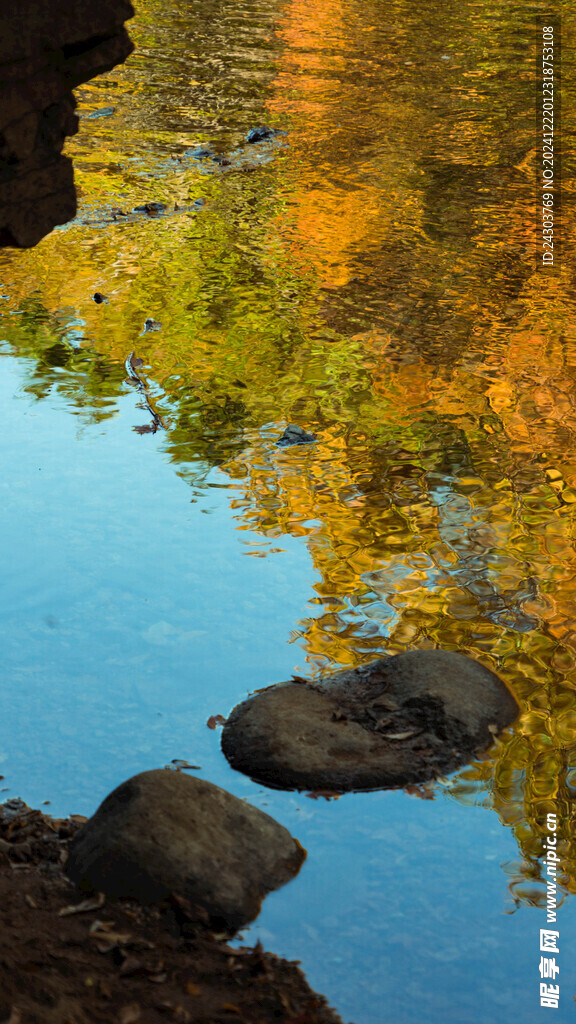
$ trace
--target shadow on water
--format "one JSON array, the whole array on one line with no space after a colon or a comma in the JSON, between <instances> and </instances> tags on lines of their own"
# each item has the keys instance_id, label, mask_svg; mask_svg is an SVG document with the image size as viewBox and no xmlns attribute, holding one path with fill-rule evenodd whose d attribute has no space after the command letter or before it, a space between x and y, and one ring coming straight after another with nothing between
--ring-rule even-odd
<instances>
[{"instance_id":1,"label":"shadow on water","mask_svg":"<svg viewBox=\"0 0 576 1024\"><path fill-rule=\"evenodd\" d=\"M142 1L132 29L137 50L125 66L79 90L82 130L71 146L80 190L79 216L31 252L3 254L3 358L18 450L5 481L11 549L7 671L9 726L21 735L25 698L48 706L25 746L1 737L5 776L28 799L66 799L62 811L93 810L93 779L106 791L128 774L182 757L203 765L213 780L269 810L310 850L302 878L269 899L252 934L303 961L309 980L357 1024L490 1021L520 1014L528 1023L539 1019L538 929L545 926L546 885L542 854L548 812L558 815L559 901L576 890L574 819L576 748L574 580L575 436L574 285L570 275L572 212L564 209L565 258L562 273L545 274L538 268L535 229L534 51L540 29L532 9L511 4L373 5L336 0L316 4L252 2L221 8ZM423 791L355 794L328 803L262 789L228 769L203 723L259 688L299 671L315 679L331 668L354 669L380 656L437 648L464 653L502 676L522 706L518 722L481 759ZM283 144L244 156L249 128L264 124L284 129ZM289 423L315 434L316 444L279 447L276 442ZM562 944L576 940L574 921L562 907ZM562 992L565 1006L576 986L565 957ZM132 352L146 393L125 380ZM163 427L147 436L151 408ZM193 156L202 146L220 159ZM94 739L81 736L88 718Z\"/></svg>"}]
</instances>

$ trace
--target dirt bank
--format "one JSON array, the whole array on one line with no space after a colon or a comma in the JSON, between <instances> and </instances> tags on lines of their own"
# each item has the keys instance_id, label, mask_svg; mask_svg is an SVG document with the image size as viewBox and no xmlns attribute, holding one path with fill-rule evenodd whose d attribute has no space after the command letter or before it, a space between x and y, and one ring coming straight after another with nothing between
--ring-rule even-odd
<instances>
[{"instance_id":1,"label":"dirt bank","mask_svg":"<svg viewBox=\"0 0 576 1024\"><path fill-rule=\"evenodd\" d=\"M175 897L151 909L131 901L105 902L102 897L83 901L62 871L70 841L85 819L77 816L61 820L51 818L15 799L0 806L0 1024L186 1024L343 1024L340 1019L323 998L312 992L297 965L266 952L261 947L234 949L221 937L191 926L185 901Z\"/></svg>"}]
</instances>

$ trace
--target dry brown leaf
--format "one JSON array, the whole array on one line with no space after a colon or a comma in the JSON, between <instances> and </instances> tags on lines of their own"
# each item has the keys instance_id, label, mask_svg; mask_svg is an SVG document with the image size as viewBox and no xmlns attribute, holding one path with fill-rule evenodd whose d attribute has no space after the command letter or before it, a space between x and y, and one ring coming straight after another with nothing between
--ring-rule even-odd
<instances>
[{"instance_id":1,"label":"dry brown leaf","mask_svg":"<svg viewBox=\"0 0 576 1024\"><path fill-rule=\"evenodd\" d=\"M21 1024L22 1020L22 1014L20 1010L16 1007L12 1007L11 1011L10 1016L3 1021L2 1024Z\"/></svg>"},{"instance_id":2,"label":"dry brown leaf","mask_svg":"<svg viewBox=\"0 0 576 1024\"><path fill-rule=\"evenodd\" d=\"M410 795L426 800L435 800L435 795L434 791L426 787L426 785L414 784L410 784L404 787L404 792Z\"/></svg>"},{"instance_id":3,"label":"dry brown leaf","mask_svg":"<svg viewBox=\"0 0 576 1024\"><path fill-rule=\"evenodd\" d=\"M120 1011L118 1019L119 1024L135 1024L135 1022L139 1021L141 1017L141 1009L138 1003L131 1003L123 1007Z\"/></svg>"},{"instance_id":4,"label":"dry brown leaf","mask_svg":"<svg viewBox=\"0 0 576 1024\"><path fill-rule=\"evenodd\" d=\"M119 973L121 976L125 976L142 972L145 969L141 961L135 957L128 956L122 963L119 969Z\"/></svg>"},{"instance_id":5,"label":"dry brown leaf","mask_svg":"<svg viewBox=\"0 0 576 1024\"><path fill-rule=\"evenodd\" d=\"M117 945L126 944L131 941L132 937L131 933L125 933L110 931L102 931L96 930L90 936L100 943L105 943L107 947L106 951L107 951Z\"/></svg>"},{"instance_id":6,"label":"dry brown leaf","mask_svg":"<svg viewBox=\"0 0 576 1024\"><path fill-rule=\"evenodd\" d=\"M70 905L59 910L58 916L62 917L80 913L87 912L98 909L104 905L106 897L103 893L98 893L96 897L87 899L76 905Z\"/></svg>"},{"instance_id":7,"label":"dry brown leaf","mask_svg":"<svg viewBox=\"0 0 576 1024\"><path fill-rule=\"evenodd\" d=\"M222 725L226 723L226 718L219 714L211 716L206 723L208 728L212 729L216 729L217 725Z\"/></svg>"},{"instance_id":8,"label":"dry brown leaf","mask_svg":"<svg viewBox=\"0 0 576 1024\"><path fill-rule=\"evenodd\" d=\"M115 923L114 921L109 921L105 920L95 919L90 926L89 930L89 934L92 934L97 931L108 931L114 927Z\"/></svg>"}]
</instances>

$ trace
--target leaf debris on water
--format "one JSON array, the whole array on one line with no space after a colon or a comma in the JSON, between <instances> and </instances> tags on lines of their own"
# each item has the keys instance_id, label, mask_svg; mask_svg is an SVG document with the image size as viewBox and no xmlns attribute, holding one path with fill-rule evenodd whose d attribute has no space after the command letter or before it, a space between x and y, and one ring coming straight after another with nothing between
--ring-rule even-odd
<instances>
[{"instance_id":1,"label":"leaf debris on water","mask_svg":"<svg viewBox=\"0 0 576 1024\"><path fill-rule=\"evenodd\" d=\"M207 722L207 727L213 730L219 725L224 725L226 722L226 718L220 714L210 716Z\"/></svg>"}]
</instances>

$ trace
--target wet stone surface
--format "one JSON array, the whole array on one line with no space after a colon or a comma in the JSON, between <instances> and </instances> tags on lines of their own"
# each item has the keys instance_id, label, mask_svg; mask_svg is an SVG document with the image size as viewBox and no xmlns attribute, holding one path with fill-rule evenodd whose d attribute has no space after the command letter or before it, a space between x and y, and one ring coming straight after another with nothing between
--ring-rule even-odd
<instances>
[{"instance_id":1,"label":"wet stone surface","mask_svg":"<svg viewBox=\"0 0 576 1024\"><path fill-rule=\"evenodd\" d=\"M273 788L344 791L399 787L424 782L457 769L492 744L496 735L513 721L518 712L518 704L499 677L472 659L452 652L434 650L408 652L323 678L315 685L299 679L269 687L234 708L222 733L222 749L232 767Z\"/></svg>"}]
</instances>

